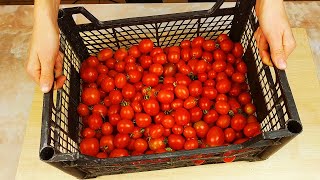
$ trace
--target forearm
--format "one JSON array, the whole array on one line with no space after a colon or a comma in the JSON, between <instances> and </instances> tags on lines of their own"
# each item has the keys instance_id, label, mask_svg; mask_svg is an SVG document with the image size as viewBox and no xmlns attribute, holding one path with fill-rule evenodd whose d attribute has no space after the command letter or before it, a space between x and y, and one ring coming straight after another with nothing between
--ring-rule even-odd
<instances>
[{"instance_id":1,"label":"forearm","mask_svg":"<svg viewBox=\"0 0 320 180\"><path fill-rule=\"evenodd\" d=\"M274 9L279 12L279 8L282 8L283 6L283 0L256 0L256 11L258 18L260 14L260 13L266 9L264 8L270 8Z\"/></svg>"},{"instance_id":2,"label":"forearm","mask_svg":"<svg viewBox=\"0 0 320 180\"><path fill-rule=\"evenodd\" d=\"M36 24L37 22L45 19L46 20L50 20L50 21L55 23L57 22L59 6L60 4L60 0L35 0L34 3L34 19Z\"/></svg>"}]
</instances>

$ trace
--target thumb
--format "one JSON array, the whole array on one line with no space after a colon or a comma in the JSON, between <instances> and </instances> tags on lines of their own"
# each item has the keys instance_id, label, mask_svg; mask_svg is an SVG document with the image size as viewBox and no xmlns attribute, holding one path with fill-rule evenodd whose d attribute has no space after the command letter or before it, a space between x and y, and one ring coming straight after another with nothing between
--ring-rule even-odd
<instances>
[{"instance_id":1,"label":"thumb","mask_svg":"<svg viewBox=\"0 0 320 180\"><path fill-rule=\"evenodd\" d=\"M269 44L271 53L271 57L274 63L278 69L285 69L286 67L286 58L285 51L283 45L282 38L281 34L272 34L270 38Z\"/></svg>"},{"instance_id":2,"label":"thumb","mask_svg":"<svg viewBox=\"0 0 320 180\"><path fill-rule=\"evenodd\" d=\"M54 70L53 72L54 66L54 61L42 61L41 64L40 84L41 89L43 93L46 93L50 91L53 85L54 77Z\"/></svg>"}]
</instances>

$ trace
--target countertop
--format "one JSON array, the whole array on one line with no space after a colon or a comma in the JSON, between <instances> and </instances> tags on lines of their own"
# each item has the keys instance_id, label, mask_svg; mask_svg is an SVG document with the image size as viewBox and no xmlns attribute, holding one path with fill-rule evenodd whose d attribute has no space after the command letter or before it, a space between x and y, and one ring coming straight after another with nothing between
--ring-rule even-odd
<instances>
[{"instance_id":1,"label":"countertop","mask_svg":"<svg viewBox=\"0 0 320 180\"><path fill-rule=\"evenodd\" d=\"M41 115L40 106L34 106L35 102L40 102L41 98L40 92L35 93L35 85L27 76L24 69L24 65L27 59L28 43L31 34L33 21L32 14L33 6L0 6L0 13L1 17L0 24L0 80L2 83L0 90L0 179L14 179L17 165L22 146L27 122L32 113L36 110L30 107L38 107L35 114ZM295 176L295 171L301 171L299 163L302 159L306 159L303 162L306 168L305 174L315 175L316 171L313 166L313 163L319 160L319 155L313 153L319 151L319 143L310 137L315 137L319 136L318 131L319 125L313 126L319 118L319 95L319 80L316 76L320 77L320 13L320 2L286 2L285 5L291 25L296 28L305 28L306 31L298 29L294 31L303 31L302 35L296 34L296 38L301 37L300 42L305 49L299 54L297 49L293 54L298 54L298 57L290 56L287 72L293 92L295 87L299 93L294 94L295 99L303 98L298 108L299 112L304 111L304 118L301 116L304 126L304 130L303 134L283 149L284 155L280 155L276 154L273 158L277 159L283 156L291 160L285 160L286 164L275 164L269 160L259 165L249 164L247 171L240 167L244 174L234 174L245 178L250 169L251 175L255 173L256 169L273 168L282 170L284 174L288 173L287 169L291 169L292 176L297 178L302 176ZM135 16L161 14L202 9L207 9L212 5L209 3L200 3L198 4L157 4L135 5L130 4L120 5L83 5L100 20L116 19ZM218 169L214 173L218 175L223 175L221 168L233 166L229 168L239 168L238 166L230 165L213 165L201 167L208 173L213 168ZM160 171L171 174L172 178L176 179L182 176L185 171L175 170ZM39 144L39 138L31 144L27 144L30 149L37 153ZM190 171L199 177L201 171L196 170L200 167L195 167L195 171ZM40 133L40 129L34 125L34 133ZM288 152L291 147L296 151L293 154ZM136 177L142 177L144 173L138 173ZM312 83L308 84L305 73ZM132 175L124 175L123 179ZM166 175L158 177L166 179ZM35 123L29 121L29 126ZM303 143L297 144L293 143L296 141ZM294 79L303 79L299 82ZM28 127L26 132L31 131ZM297 159L297 155L302 156ZM243 162L239 166L243 167ZM32 174L36 176L36 171ZM228 173L233 171L229 169ZM36 123L40 123L39 119ZM191 170L187 167L187 171ZM292 177L289 173L288 177ZM299 140L300 137L304 139ZM311 48L310 52L309 44Z\"/></svg>"}]
</instances>

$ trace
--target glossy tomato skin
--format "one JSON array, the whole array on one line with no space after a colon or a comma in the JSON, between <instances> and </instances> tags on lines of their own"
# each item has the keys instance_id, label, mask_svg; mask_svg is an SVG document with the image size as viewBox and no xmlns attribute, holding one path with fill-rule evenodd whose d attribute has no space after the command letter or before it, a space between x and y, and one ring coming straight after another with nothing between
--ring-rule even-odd
<instances>
[{"instance_id":1,"label":"glossy tomato skin","mask_svg":"<svg viewBox=\"0 0 320 180\"><path fill-rule=\"evenodd\" d=\"M96 114L100 114L103 118L104 117L107 115L107 107L101 104L97 104L93 106L92 113Z\"/></svg>"},{"instance_id":2,"label":"glossy tomato skin","mask_svg":"<svg viewBox=\"0 0 320 180\"><path fill-rule=\"evenodd\" d=\"M174 116L176 124L179 125L183 125L181 126L187 125L190 121L190 115L189 111L184 108L177 108L174 112Z\"/></svg>"},{"instance_id":3,"label":"glossy tomato skin","mask_svg":"<svg viewBox=\"0 0 320 180\"><path fill-rule=\"evenodd\" d=\"M89 67L81 69L80 74L81 79L85 82L90 83L95 82L97 79L99 74L98 73L96 69L92 67Z\"/></svg>"},{"instance_id":4,"label":"glossy tomato skin","mask_svg":"<svg viewBox=\"0 0 320 180\"><path fill-rule=\"evenodd\" d=\"M240 58L241 58L244 52L244 50L241 44L242 43L236 42L238 43L234 43L234 46L232 50L232 53L235 57Z\"/></svg>"},{"instance_id":5,"label":"glossy tomato skin","mask_svg":"<svg viewBox=\"0 0 320 180\"><path fill-rule=\"evenodd\" d=\"M161 138L151 138L148 143L150 149L153 151L160 149L166 148L164 147L166 146L164 137L159 137Z\"/></svg>"},{"instance_id":6,"label":"glossy tomato skin","mask_svg":"<svg viewBox=\"0 0 320 180\"><path fill-rule=\"evenodd\" d=\"M185 102L181 99L174 99L172 103L171 102L171 107L172 109L176 109L180 107L183 107L184 103Z\"/></svg>"},{"instance_id":7,"label":"glossy tomato skin","mask_svg":"<svg viewBox=\"0 0 320 180\"><path fill-rule=\"evenodd\" d=\"M227 143L231 143L235 140L236 136L235 131L231 128L226 128L224 131L225 136L225 140Z\"/></svg>"},{"instance_id":8,"label":"glossy tomato skin","mask_svg":"<svg viewBox=\"0 0 320 180\"><path fill-rule=\"evenodd\" d=\"M198 140L194 139L189 139L188 141L187 139L184 145L184 149L186 150L190 150L197 149L199 146Z\"/></svg>"},{"instance_id":9,"label":"glossy tomato skin","mask_svg":"<svg viewBox=\"0 0 320 180\"><path fill-rule=\"evenodd\" d=\"M228 114L230 110L230 106L228 102L224 101L217 101L214 106L215 106L215 109L219 114L224 115Z\"/></svg>"},{"instance_id":10,"label":"glossy tomato skin","mask_svg":"<svg viewBox=\"0 0 320 180\"><path fill-rule=\"evenodd\" d=\"M154 86L158 85L159 81L159 79L157 75L153 73L149 73L147 74L142 77L142 81L144 85L152 87L156 87Z\"/></svg>"},{"instance_id":11,"label":"glossy tomato skin","mask_svg":"<svg viewBox=\"0 0 320 180\"><path fill-rule=\"evenodd\" d=\"M127 150L125 149L117 148L119 149L115 149L112 151L111 152L109 156L111 158L122 157L129 156L129 154Z\"/></svg>"},{"instance_id":12,"label":"glossy tomato skin","mask_svg":"<svg viewBox=\"0 0 320 180\"><path fill-rule=\"evenodd\" d=\"M95 88L85 88L82 93L81 97L81 101L85 104L89 106L94 105L99 103L100 99L100 95L99 90L98 90Z\"/></svg>"},{"instance_id":13,"label":"glossy tomato skin","mask_svg":"<svg viewBox=\"0 0 320 180\"><path fill-rule=\"evenodd\" d=\"M165 90L160 90L158 93L157 98L159 101L159 102L167 104L170 104L174 99L174 95L173 91Z\"/></svg>"},{"instance_id":14,"label":"glossy tomato skin","mask_svg":"<svg viewBox=\"0 0 320 180\"><path fill-rule=\"evenodd\" d=\"M153 42L149 39L144 39L139 43L138 48L141 53L145 54L152 51L152 50L154 46Z\"/></svg>"},{"instance_id":15,"label":"glossy tomato skin","mask_svg":"<svg viewBox=\"0 0 320 180\"><path fill-rule=\"evenodd\" d=\"M236 131L241 131L246 125L247 121L244 115L240 114L236 114L232 117L231 122L231 127Z\"/></svg>"},{"instance_id":16,"label":"glossy tomato skin","mask_svg":"<svg viewBox=\"0 0 320 180\"><path fill-rule=\"evenodd\" d=\"M84 116L88 116L90 114L90 110L89 110L88 106L82 103L80 103L77 108L77 111L79 115L83 117Z\"/></svg>"},{"instance_id":17,"label":"glossy tomato skin","mask_svg":"<svg viewBox=\"0 0 320 180\"><path fill-rule=\"evenodd\" d=\"M100 143L100 148L103 152L107 152L107 153L111 152L114 148L114 144L113 142L114 140L114 136L112 135L105 135L107 136L102 136L100 139L99 145Z\"/></svg>"},{"instance_id":18,"label":"glossy tomato skin","mask_svg":"<svg viewBox=\"0 0 320 180\"><path fill-rule=\"evenodd\" d=\"M111 58L112 58L113 54L113 51L109 48L105 48L107 49L104 49L99 52L97 57L99 61L105 61Z\"/></svg>"},{"instance_id":19,"label":"glossy tomato skin","mask_svg":"<svg viewBox=\"0 0 320 180\"><path fill-rule=\"evenodd\" d=\"M218 119L219 115L216 110L212 109L210 110L205 114L203 119L207 124L211 124L215 123Z\"/></svg>"},{"instance_id":20,"label":"glossy tomato skin","mask_svg":"<svg viewBox=\"0 0 320 180\"><path fill-rule=\"evenodd\" d=\"M211 52L211 51L215 50L216 46L215 42L212 40L205 40L202 46L204 50Z\"/></svg>"},{"instance_id":21,"label":"glossy tomato skin","mask_svg":"<svg viewBox=\"0 0 320 180\"><path fill-rule=\"evenodd\" d=\"M102 118L100 114L91 114L88 118L88 124L91 129L95 130L100 129L103 123L103 122Z\"/></svg>"},{"instance_id":22,"label":"glossy tomato skin","mask_svg":"<svg viewBox=\"0 0 320 180\"><path fill-rule=\"evenodd\" d=\"M101 131L103 135L111 135L113 132L113 127L110 122L105 122L102 124Z\"/></svg>"},{"instance_id":23,"label":"glossy tomato skin","mask_svg":"<svg viewBox=\"0 0 320 180\"><path fill-rule=\"evenodd\" d=\"M175 88L174 92L175 92L176 97L181 99L185 99L189 97L189 91L187 87L188 86L182 85L177 85Z\"/></svg>"},{"instance_id":24,"label":"glossy tomato skin","mask_svg":"<svg viewBox=\"0 0 320 180\"><path fill-rule=\"evenodd\" d=\"M143 104L143 108L145 112L151 116L154 116L158 114L160 110L160 106L158 102L155 98L153 98L146 100Z\"/></svg>"},{"instance_id":25,"label":"glossy tomato skin","mask_svg":"<svg viewBox=\"0 0 320 180\"><path fill-rule=\"evenodd\" d=\"M183 40L182 42L181 40L180 47L184 49L185 48L190 48L191 46L191 41L189 40Z\"/></svg>"},{"instance_id":26,"label":"glossy tomato skin","mask_svg":"<svg viewBox=\"0 0 320 180\"><path fill-rule=\"evenodd\" d=\"M205 39L203 37L199 36L195 38L194 38L191 43L191 47L194 48L198 48L202 47L204 42L205 42Z\"/></svg>"},{"instance_id":27,"label":"glossy tomato skin","mask_svg":"<svg viewBox=\"0 0 320 180\"><path fill-rule=\"evenodd\" d=\"M219 146L223 145L223 144L225 140L225 136L223 130L219 127L215 126L211 128L210 129L207 134L206 138L206 142L209 146L213 147L215 146Z\"/></svg>"},{"instance_id":28,"label":"glossy tomato skin","mask_svg":"<svg viewBox=\"0 0 320 180\"><path fill-rule=\"evenodd\" d=\"M213 59L216 61L226 61L227 57L227 56L224 51L220 49L217 49L213 51Z\"/></svg>"},{"instance_id":29,"label":"glossy tomato skin","mask_svg":"<svg viewBox=\"0 0 320 180\"><path fill-rule=\"evenodd\" d=\"M90 128L84 128L81 133L82 137L85 138L91 138L95 137L95 133L96 135L95 131Z\"/></svg>"},{"instance_id":30,"label":"glossy tomato skin","mask_svg":"<svg viewBox=\"0 0 320 180\"><path fill-rule=\"evenodd\" d=\"M129 144L130 140L130 136L127 134L120 133L118 134L114 137L114 144L116 148L126 148Z\"/></svg>"},{"instance_id":31,"label":"glossy tomato skin","mask_svg":"<svg viewBox=\"0 0 320 180\"><path fill-rule=\"evenodd\" d=\"M194 124L193 126L196 131L196 133L199 138L203 138L206 137L207 134L209 129L209 125L205 122L203 121L199 121L195 123Z\"/></svg>"},{"instance_id":32,"label":"glossy tomato skin","mask_svg":"<svg viewBox=\"0 0 320 180\"><path fill-rule=\"evenodd\" d=\"M95 138L85 138L87 139L83 139L80 143L80 152L83 154L91 156L96 156L98 154L99 150L99 141Z\"/></svg>"},{"instance_id":33,"label":"glossy tomato skin","mask_svg":"<svg viewBox=\"0 0 320 180\"><path fill-rule=\"evenodd\" d=\"M148 127L151 123L152 121L151 116L145 113L136 113L135 117L137 126L143 128Z\"/></svg>"},{"instance_id":34,"label":"glossy tomato skin","mask_svg":"<svg viewBox=\"0 0 320 180\"><path fill-rule=\"evenodd\" d=\"M226 79L221 79L223 80L217 81L216 86L216 88L219 93L223 93L224 94L229 92L231 88L231 84L230 80Z\"/></svg>"},{"instance_id":35,"label":"glossy tomato skin","mask_svg":"<svg viewBox=\"0 0 320 180\"><path fill-rule=\"evenodd\" d=\"M183 136L175 134L171 134L168 138L168 144L172 149L176 150L180 150L184 148L185 140Z\"/></svg>"},{"instance_id":36,"label":"glossy tomato skin","mask_svg":"<svg viewBox=\"0 0 320 180\"><path fill-rule=\"evenodd\" d=\"M234 44L231 40L227 39L225 40L224 40L219 44L221 49L226 52L229 53L227 52L231 52L234 46Z\"/></svg>"},{"instance_id":37,"label":"glossy tomato skin","mask_svg":"<svg viewBox=\"0 0 320 180\"><path fill-rule=\"evenodd\" d=\"M254 122L250 123L246 124L246 125L243 130L244 135L249 138L251 138L255 136L257 134L261 132L261 128L259 123L257 122Z\"/></svg>"},{"instance_id":38,"label":"glossy tomato skin","mask_svg":"<svg viewBox=\"0 0 320 180\"><path fill-rule=\"evenodd\" d=\"M190 119L192 123L193 123L197 122L201 120L203 116L203 110L202 112L201 108L197 107L194 107L189 110L190 114Z\"/></svg>"},{"instance_id":39,"label":"glossy tomato skin","mask_svg":"<svg viewBox=\"0 0 320 180\"><path fill-rule=\"evenodd\" d=\"M134 128L134 123L133 125L132 121L125 119L123 119L119 121L117 125L117 129L119 133L121 133L128 134L133 132Z\"/></svg>"}]
</instances>

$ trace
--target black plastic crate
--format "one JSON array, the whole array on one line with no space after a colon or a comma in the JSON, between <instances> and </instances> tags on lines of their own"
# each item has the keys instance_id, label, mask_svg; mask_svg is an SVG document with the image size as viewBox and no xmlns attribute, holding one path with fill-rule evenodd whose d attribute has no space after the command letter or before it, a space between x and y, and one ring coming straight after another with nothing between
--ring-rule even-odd
<instances>
[{"instance_id":1,"label":"black plastic crate","mask_svg":"<svg viewBox=\"0 0 320 180\"><path fill-rule=\"evenodd\" d=\"M44 95L40 152L40 159L62 170L79 178L90 178L104 175L164 169L196 165L198 160L205 160L203 164L219 163L223 162L225 152L232 151L236 157L236 161L252 161L265 160L302 131L302 127L285 72L265 65L261 61L253 34L258 25L254 9L255 1L238 1L233 8L219 8L224 1L218 0L210 10L173 14L125 19L101 22L82 7L69 8L60 10L58 22L61 32L60 50L64 53L64 73L67 77L65 85L56 94L52 91ZM82 124L76 110L77 106L80 101L81 85L79 74L80 63L91 54L95 54L105 47L109 47L115 50L121 47L128 47L139 42L143 38L151 38L157 46L163 47L177 44L185 39L192 39L197 36L202 36L208 39L215 39L220 33L227 33L235 41L240 41L244 47L245 51L244 59L248 68L247 79L253 99L253 102L257 109L257 117L260 122L263 133L249 140L242 144L208 148L186 151L170 152L162 154L134 156L130 157L99 159L79 154L80 132ZM77 25L73 19L73 14L83 14L91 23Z\"/></svg>"}]
</instances>

